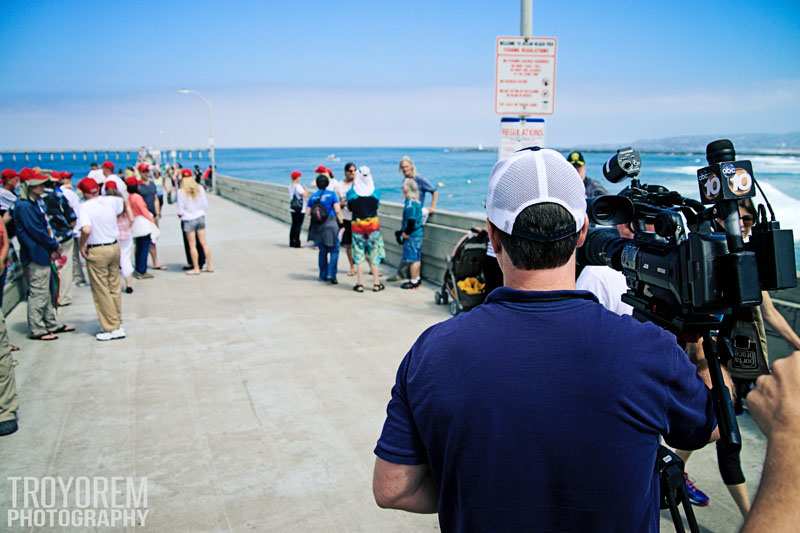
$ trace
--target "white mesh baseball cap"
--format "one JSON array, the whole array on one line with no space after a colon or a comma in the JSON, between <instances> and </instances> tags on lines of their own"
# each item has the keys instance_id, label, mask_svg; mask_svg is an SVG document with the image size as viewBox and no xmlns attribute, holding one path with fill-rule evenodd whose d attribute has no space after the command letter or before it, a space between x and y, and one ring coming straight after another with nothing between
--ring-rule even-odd
<instances>
[{"instance_id":1,"label":"white mesh baseball cap","mask_svg":"<svg viewBox=\"0 0 800 533\"><path fill-rule=\"evenodd\" d=\"M585 188L581 178L573 166L558 151L533 147L517 151L507 159L499 161L494 167L490 176L486 206L488 219L499 229L508 234L540 242L549 242L562 239L580 231L584 223L586 211ZM537 232L536 228L523 228L515 224L518 215L526 208L533 204L553 203L564 207L573 217L575 221L574 231L564 232L560 235Z\"/></svg>"}]
</instances>

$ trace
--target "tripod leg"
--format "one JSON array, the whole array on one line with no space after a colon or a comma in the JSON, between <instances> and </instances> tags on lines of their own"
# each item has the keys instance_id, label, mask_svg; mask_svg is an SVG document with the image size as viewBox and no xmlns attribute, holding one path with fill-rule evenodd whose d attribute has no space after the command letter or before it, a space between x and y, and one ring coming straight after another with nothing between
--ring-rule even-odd
<instances>
[{"instance_id":1,"label":"tripod leg","mask_svg":"<svg viewBox=\"0 0 800 533\"><path fill-rule=\"evenodd\" d=\"M685 531L682 518L680 514L678 506L678 502L675 500L673 492L670 490L665 494L668 504L669 509L676 533L685 533Z\"/></svg>"},{"instance_id":2,"label":"tripod leg","mask_svg":"<svg viewBox=\"0 0 800 533\"><path fill-rule=\"evenodd\" d=\"M725 356L727 360L730 353L730 347L724 339L714 340L708 332L703 337L703 346L709 369L712 386L711 391L715 406L720 432L720 438L725 440L733 446L741 446L741 438L730 393L723 379L720 360L720 355ZM723 355L719 353L720 345L725 352Z\"/></svg>"}]
</instances>

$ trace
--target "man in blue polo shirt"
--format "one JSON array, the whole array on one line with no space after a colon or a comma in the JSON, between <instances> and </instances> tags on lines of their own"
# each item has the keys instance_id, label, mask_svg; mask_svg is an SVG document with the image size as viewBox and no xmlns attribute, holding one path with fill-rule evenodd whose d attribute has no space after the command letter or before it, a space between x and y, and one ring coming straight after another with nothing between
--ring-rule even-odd
<instances>
[{"instance_id":1,"label":"man in blue polo shirt","mask_svg":"<svg viewBox=\"0 0 800 533\"><path fill-rule=\"evenodd\" d=\"M424 331L400 364L376 454L373 490L378 506L439 515L441 531L659 531L659 481L654 468L660 436L671 446L698 448L717 436L711 396L673 335L655 326L606 311L589 292L575 290L575 248L583 243L588 229L584 187L576 171L557 151L533 149L521 151L494 166L487 196L488 230L506 285L491 292L485 304Z\"/></svg>"}]
</instances>

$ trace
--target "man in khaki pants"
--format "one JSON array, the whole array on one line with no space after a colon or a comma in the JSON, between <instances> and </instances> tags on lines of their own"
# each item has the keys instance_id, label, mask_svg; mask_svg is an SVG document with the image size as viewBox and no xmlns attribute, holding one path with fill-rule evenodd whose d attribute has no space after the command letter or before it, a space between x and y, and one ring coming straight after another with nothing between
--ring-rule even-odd
<instances>
[{"instance_id":1,"label":"man in khaki pants","mask_svg":"<svg viewBox=\"0 0 800 533\"><path fill-rule=\"evenodd\" d=\"M8 337L4 315L0 307L0 436L8 435L17 431L17 412L18 408L14 369L14 360L11 354L12 350ZM0 270L6 267L8 248L8 239L4 223L0 222L0 259Z\"/></svg>"},{"instance_id":2,"label":"man in khaki pants","mask_svg":"<svg viewBox=\"0 0 800 533\"><path fill-rule=\"evenodd\" d=\"M44 193L45 185L51 178L34 169L26 168L21 170L21 195L13 210L13 217L20 246L20 258L23 265L28 288L28 323L31 339L46 341L53 341L58 339L57 333L76 331L74 327L59 323L56 318L54 305L50 294L51 262L61 256L59 244L53 237L45 215L39 205L39 201Z\"/></svg>"},{"instance_id":3,"label":"man in khaki pants","mask_svg":"<svg viewBox=\"0 0 800 533\"><path fill-rule=\"evenodd\" d=\"M97 341L106 341L125 338L126 334L122 326L121 306L120 259L120 248L117 241L119 234L116 220L118 215L122 213L124 206L122 198L114 196L99 196L100 189L98 183L93 178L85 178L79 182L78 187L83 193L85 200L81 205L77 227L81 230L80 240L81 254L85 257L94 301L102 331L96 334Z\"/></svg>"}]
</instances>

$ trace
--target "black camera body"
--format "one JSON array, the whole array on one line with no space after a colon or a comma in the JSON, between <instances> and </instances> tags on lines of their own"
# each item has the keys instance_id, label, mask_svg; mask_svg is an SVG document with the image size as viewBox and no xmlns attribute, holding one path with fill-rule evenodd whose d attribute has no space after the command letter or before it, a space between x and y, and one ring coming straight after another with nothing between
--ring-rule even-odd
<instances>
[{"instance_id":1,"label":"black camera body","mask_svg":"<svg viewBox=\"0 0 800 533\"><path fill-rule=\"evenodd\" d=\"M604 165L604 175L615 184L628 176L632 183L619 195L602 196L589 204L589 215L593 223L599 225L630 224L634 230L634 239L621 239L615 229L593 228L578 255L581 265L609 265L625 274L629 290L621 299L633 307L639 317L652 321L676 333L705 332L736 308L751 307L761 303L761 291L796 287L794 248L792 230L781 230L776 220L755 224L750 242L745 244L741 234L738 202L755 196L755 182L750 161L736 161L733 143L720 139L709 144L707 150L708 166L697 171L701 202L686 198L661 186L642 184L638 178L641 167L639 153L630 148L621 149ZM725 231L717 231L715 226L722 226Z\"/></svg>"}]
</instances>

